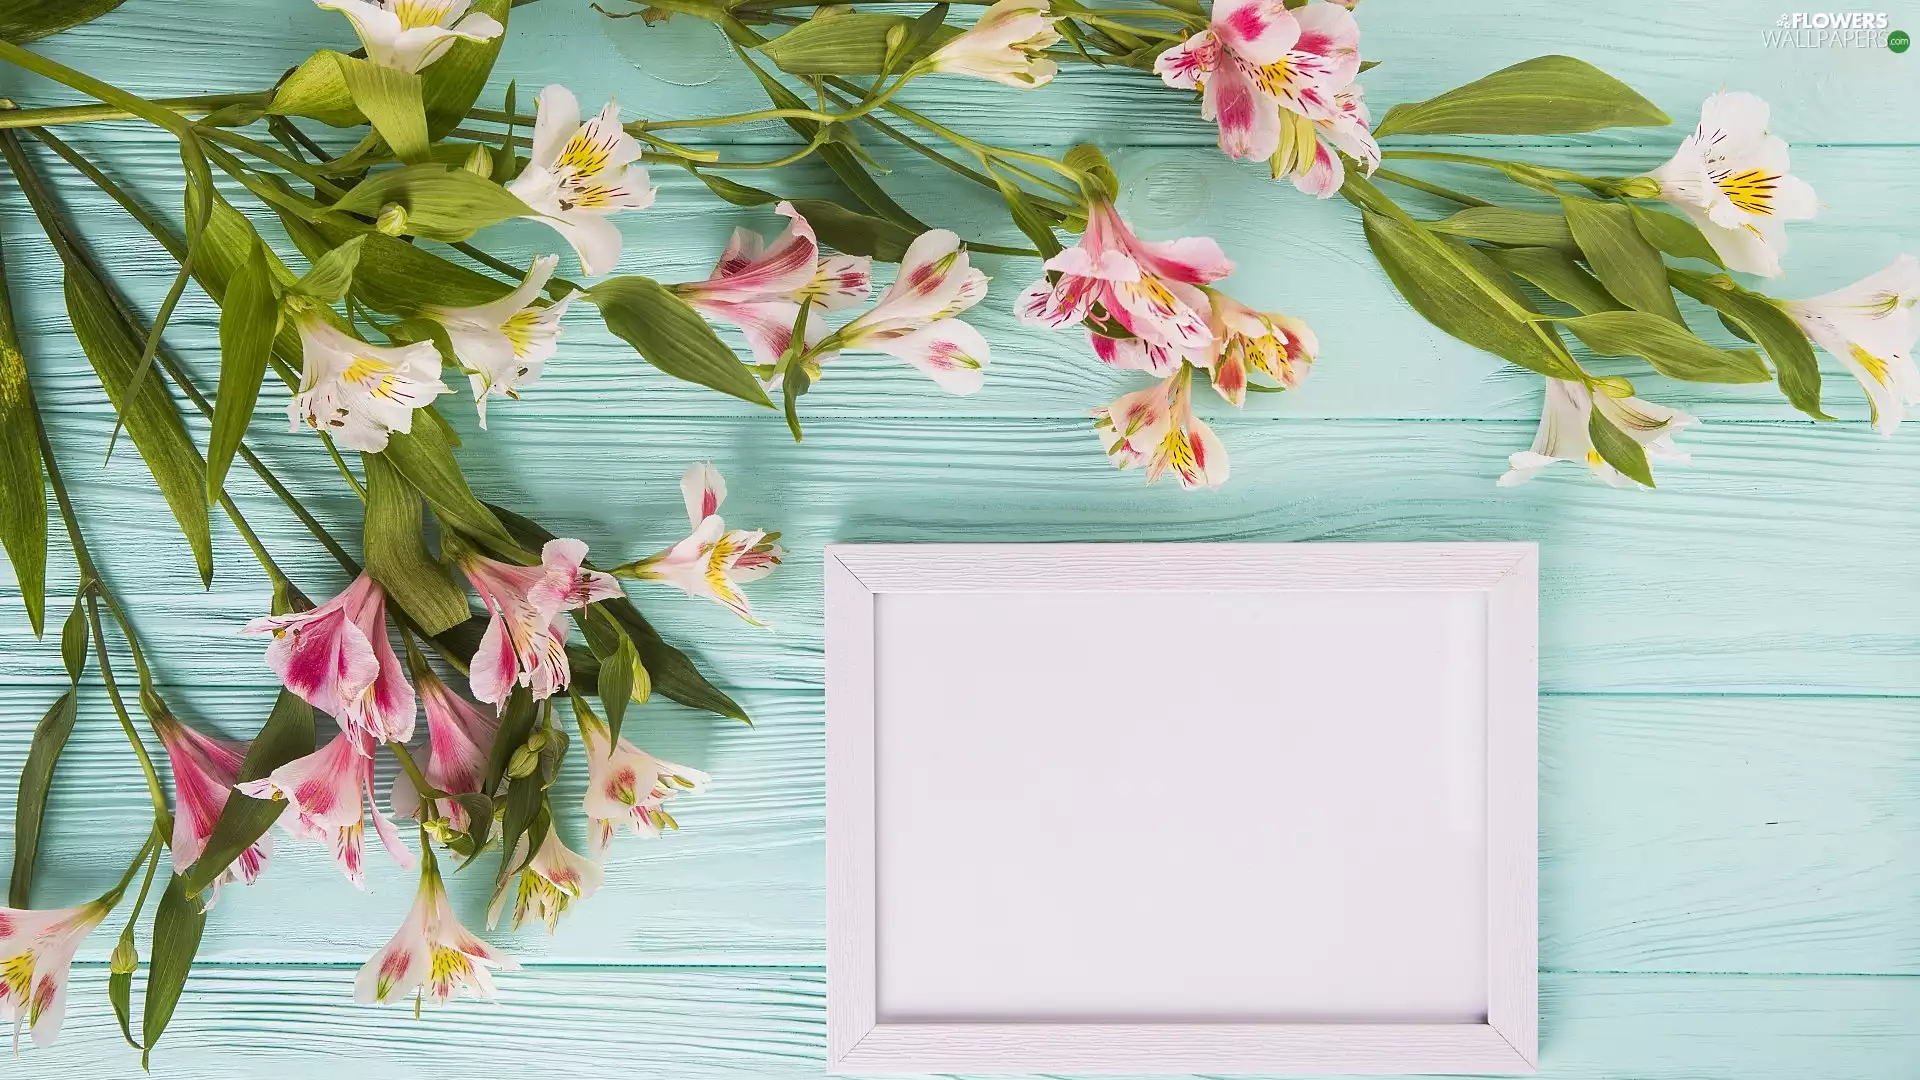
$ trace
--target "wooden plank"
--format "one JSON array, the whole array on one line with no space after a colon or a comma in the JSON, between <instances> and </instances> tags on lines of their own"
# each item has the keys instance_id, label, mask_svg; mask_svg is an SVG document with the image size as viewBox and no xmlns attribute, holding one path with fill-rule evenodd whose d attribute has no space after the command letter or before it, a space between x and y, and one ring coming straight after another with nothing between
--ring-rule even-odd
<instances>
[{"instance_id":1,"label":"wooden plank","mask_svg":"<svg viewBox=\"0 0 1920 1080\"><path fill-rule=\"evenodd\" d=\"M1920 703L1912 700L1550 696L1542 697L1540 737L1540 964L1550 970L1920 974ZM683 830L656 841L621 838L608 862L606 892L570 913L552 939L534 927L500 939L517 956L542 962L820 964L825 954L824 727L820 688L743 694L753 729L653 703L631 717L632 738L654 753L713 773L711 791L675 804ZM220 961L349 963L371 955L405 916L413 881L376 850L368 853L369 896L352 891L321 849L282 841L262 881L228 891L212 915L204 955ZM54 793L36 904L79 903L116 879L150 813L138 774L100 692L89 687ZM173 693L171 702L190 720L236 737L254 730L270 696L262 687ZM0 698L0 776L15 776L26 753L30 720L52 692L12 689ZM457 911L477 925L485 905L491 861L454 880ZM561 780L556 801L571 805L583 788L582 766L576 758ZM113 940L103 933L89 941L81 956L104 962ZM0 831L10 833L11 802L0 808ZM382 761L378 788L384 796L392 766Z\"/></svg>"},{"instance_id":2,"label":"wooden plank","mask_svg":"<svg viewBox=\"0 0 1920 1080\"><path fill-rule=\"evenodd\" d=\"M1367 252L1354 210L1342 201L1317 202L1222 161L1209 149L1165 148L1133 151L1116 160L1130 187L1122 204L1148 235L1215 234L1240 267L1223 287L1247 303L1304 317L1321 338L1321 360L1298 391L1252 396L1244 416L1299 418L1533 419L1540 413L1541 379L1448 337L1421 319L1398 296ZM801 405L802 417L1080 416L1144 381L1099 364L1079 333L1024 326L1012 317L1014 298L1039 271L1034 260L981 255L978 262L993 278L989 297L968 315L996 350L983 391L965 398L949 396L905 363L874 352L839 357ZM1863 277L1913 246L1912 235L1887 227L1886 207L1920 202L1920 184L1904 150L1829 146L1802 150L1795 163L1822 196L1821 219L1791 226L1790 279L1765 286L1785 296L1814 295ZM495 432L514 436L529 420L673 415L742 416L752 407L659 374L580 305L565 323L562 351L524 398L491 411ZM55 407L108 408L65 322L57 264L5 177L0 182L14 296L42 400ZM775 214L719 205L698 181L677 170L656 169L657 205L616 219L628 237L623 269L671 281L703 280L736 225L776 232ZM152 312L170 283L175 267L135 225L56 161L52 168L91 245L107 256L143 311ZM996 195L898 155L880 154L896 167L887 186L907 206L969 238L1022 245ZM1595 371L1630 374L1644 396L1716 419L1804 420L1772 385L1721 387L1664 380L1635 360L1598 360L1576 347ZM179 181L175 144L121 126L99 125L73 135L126 182L168 204ZM174 317L170 339L212 386L218 310L194 288ZM565 247L543 226L519 221L484 233L483 246L518 259ZM1555 151L1538 159L1595 174L1632 172L1658 162L1645 151ZM1821 352L1829 413L1862 425L1869 415L1864 394L1833 358ZM1491 195L1518 191L1465 169L1442 167L1425 174ZM819 170L757 181L794 196L824 193ZM1242 415L1205 390L1195 397L1205 417ZM1722 345L1736 342L1689 302L1697 328ZM261 404L263 431L273 428L283 397L270 387ZM444 407L451 416L472 415L463 379ZM1417 194L1408 204L1434 218L1452 209Z\"/></svg>"},{"instance_id":3,"label":"wooden plank","mask_svg":"<svg viewBox=\"0 0 1920 1080\"><path fill-rule=\"evenodd\" d=\"M423 1075L493 1074L503 1062L565 1063L583 1075L611 1075L642 1067L687 1080L798 1080L822 1075L825 1061L824 977L816 970L539 967L501 976L501 1004L428 1006L420 1022L406 1006L368 1008L349 1005L353 968L198 965L172 1025L152 1060L156 1080L249 1080L256 1076L328 1077L346 1057L363 1080L406 1080ZM1905 1080L1920 1053L1920 980L1885 978L1799 978L1593 974L1543 974L1541 1070L1545 1080L1696 1080L1704 1076L1762 1080ZM38 1075L122 1076L135 1064L104 1002L104 965L76 969L66 1026L54 1048L25 1048L23 1059Z\"/></svg>"},{"instance_id":4,"label":"wooden plank","mask_svg":"<svg viewBox=\"0 0 1920 1080\"><path fill-rule=\"evenodd\" d=\"M1900 587L1920 562L1901 525L1920 485L1920 441L1807 425L1714 423L1680 436L1695 463L1662 467L1658 492L1605 489L1568 464L1516 490L1494 487L1508 454L1529 445L1531 422L1324 422L1229 416L1218 425L1238 477L1216 493L1189 493L1111 468L1085 420L821 420L798 448L773 414L745 419L654 418L637 425L583 425L567 416L470 437L462 458L477 489L587 542L600 560L632 559L666 547L686 532L677 479L689 459L713 458L730 479L729 523L784 530L791 563L749 590L776 632L752 631L714 604L690 602L661 585L635 585L636 598L726 686L818 686L821 666L820 548L828 541L1244 540L1533 540L1542 543L1542 687L1557 692L1920 693L1920 610ZM111 580L138 604L165 679L256 682L261 645L234 632L266 607L265 583L229 528L218 529L216 591L201 595L185 552L134 454L94 468L110 424L103 415L57 419L60 449ZM287 517L250 493L246 499L267 543L300 584L323 597L343 584L337 570ZM358 511L305 435L268 445L297 492L330 491L315 509L328 522L354 522ZM19 681L64 681L51 645L30 646L15 596L0 597L0 643ZM50 595L72 588L71 563L54 559Z\"/></svg>"},{"instance_id":5,"label":"wooden plank","mask_svg":"<svg viewBox=\"0 0 1920 1080\"><path fill-rule=\"evenodd\" d=\"M1377 117L1395 102L1425 98L1522 59L1550 53L1572 54L1597 64L1636 88L1677 119L1673 128L1623 131L1599 137L1671 146L1691 127L1700 101L1722 87L1751 90L1773 98L1775 128L1795 142L1905 143L1915 139L1907 104L1920 95L1920 67L1885 49L1795 48L1768 44L1782 8L1769 0L1739 0L1651 7L1628 0L1609 0L1555 9L1551 18L1516 17L1510 4L1481 0L1436 5L1415 0L1372 0L1359 11L1363 54L1382 63L1362 80ZM508 77L517 78L525 101L545 82L563 81L589 104L615 92L627 103L629 119L713 116L768 107L765 97L726 51L717 31L677 18L662 28L646 28L635 18L611 24L582 4L556 4L518 8L489 93L495 102ZM96 23L36 45L43 52L151 96L264 89L318 47L351 50L357 43L341 17L301 5L254 3L231 18L205 21L186 36L166 5L131 4ZM1039 136L1120 144L1211 144L1217 135L1199 116L1194 94L1169 89L1149 73L1105 71L1070 62L1054 84L1038 92L1020 92L961 77L931 77L904 94L903 101L976 138L1023 146ZM773 123L719 130L727 140L793 141L785 126ZM71 98L35 78L13 92L24 106ZM641 64L623 57L612 36L630 37ZM163 34L169 42L165 63L155 63L151 43ZM609 10L638 11L636 6L611 2Z\"/></svg>"}]
</instances>

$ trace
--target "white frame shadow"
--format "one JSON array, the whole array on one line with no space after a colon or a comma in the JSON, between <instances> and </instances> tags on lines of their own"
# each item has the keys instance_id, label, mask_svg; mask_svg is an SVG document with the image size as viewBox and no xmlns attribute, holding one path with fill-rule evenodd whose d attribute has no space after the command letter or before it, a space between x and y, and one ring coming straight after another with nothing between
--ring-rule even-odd
<instances>
[{"instance_id":1,"label":"white frame shadow","mask_svg":"<svg viewBox=\"0 0 1920 1080\"><path fill-rule=\"evenodd\" d=\"M1515 543L1037 544L836 544L825 548L827 713L828 1069L834 1073L1534 1073L1537 1060L1537 546ZM1479 1023L880 1023L876 985L875 700L874 596L882 593L1219 591L1219 567L1236 567L1231 589L1267 591L1482 591L1487 601L1487 1019Z\"/></svg>"}]
</instances>

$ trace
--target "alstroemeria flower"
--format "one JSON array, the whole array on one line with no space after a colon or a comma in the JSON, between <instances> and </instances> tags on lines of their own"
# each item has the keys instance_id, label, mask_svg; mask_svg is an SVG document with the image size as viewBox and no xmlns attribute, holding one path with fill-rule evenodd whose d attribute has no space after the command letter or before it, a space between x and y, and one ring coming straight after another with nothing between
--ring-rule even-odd
<instances>
[{"instance_id":1,"label":"alstroemeria flower","mask_svg":"<svg viewBox=\"0 0 1920 1080\"><path fill-rule=\"evenodd\" d=\"M694 463L683 473L682 490L692 532L688 537L664 551L621 568L621 572L642 580L660 580L695 596L710 597L753 625L764 625L752 612L740 585L766 576L784 558L784 551L761 530L728 530L717 512L727 493L724 479L717 468L707 463Z\"/></svg>"},{"instance_id":2,"label":"alstroemeria flower","mask_svg":"<svg viewBox=\"0 0 1920 1080\"><path fill-rule=\"evenodd\" d=\"M1193 415L1191 407L1191 367L1183 365L1175 374L1149 388L1128 394L1093 412L1095 430L1111 460L1121 470L1144 464L1148 483L1157 482L1170 467L1185 489L1217 488L1228 480L1229 464L1225 448L1210 427Z\"/></svg>"},{"instance_id":3,"label":"alstroemeria flower","mask_svg":"<svg viewBox=\"0 0 1920 1080\"><path fill-rule=\"evenodd\" d=\"M1280 0L1220 0L1213 5L1209 28L1160 54L1154 66L1168 86L1202 91L1202 116L1219 124L1221 149L1231 157L1257 160L1271 158L1282 142L1282 112L1290 112L1311 121L1336 116L1335 94L1352 83L1359 67L1358 28L1349 12L1333 4L1313 3L1290 12Z\"/></svg>"},{"instance_id":4,"label":"alstroemeria flower","mask_svg":"<svg viewBox=\"0 0 1920 1080\"><path fill-rule=\"evenodd\" d=\"M736 229L708 280L673 286L673 291L706 316L730 323L741 329L758 363L771 368L788 350L802 300L811 298L805 344L814 345L828 333L820 312L840 310L867 299L871 286L871 258L838 254L821 259L814 229L789 202L782 201L775 209L791 223L770 245L757 233L745 228Z\"/></svg>"},{"instance_id":5,"label":"alstroemeria flower","mask_svg":"<svg viewBox=\"0 0 1920 1080\"><path fill-rule=\"evenodd\" d=\"M1289 177L1300 191L1321 198L1331 198L1344 186L1345 166L1339 154L1343 153L1359 162L1368 176L1380 165L1381 152L1370 130L1370 115L1364 104L1362 88L1355 84L1333 94L1334 114L1310 119L1293 112L1281 112L1282 138L1269 163L1274 179Z\"/></svg>"},{"instance_id":6,"label":"alstroemeria flower","mask_svg":"<svg viewBox=\"0 0 1920 1080\"><path fill-rule=\"evenodd\" d=\"M365 47L368 60L377 65L415 74L442 57L458 40L486 42L502 34L505 28L487 13L469 11L469 0L315 0L318 7L346 14Z\"/></svg>"},{"instance_id":7,"label":"alstroemeria flower","mask_svg":"<svg viewBox=\"0 0 1920 1080\"><path fill-rule=\"evenodd\" d=\"M1557 460L1584 463L1594 477L1619 488L1637 484L1605 461L1592 444L1588 429L1591 411L1596 407L1617 427L1645 449L1649 458L1685 463L1690 456L1674 447L1673 434L1699 422L1691 414L1634 397L1618 398L1595 392L1575 381L1547 379L1541 420L1530 450L1510 454L1510 469L1498 479L1499 486L1511 486L1526 482Z\"/></svg>"},{"instance_id":8,"label":"alstroemeria flower","mask_svg":"<svg viewBox=\"0 0 1920 1080\"><path fill-rule=\"evenodd\" d=\"M365 1004L403 1000L419 991L442 1005L461 993L489 1000L495 993L488 966L507 971L518 970L519 963L480 940L460 924L453 913L445 886L429 847L413 908L393 939L361 968L355 979L354 1001Z\"/></svg>"},{"instance_id":9,"label":"alstroemeria flower","mask_svg":"<svg viewBox=\"0 0 1920 1080\"><path fill-rule=\"evenodd\" d=\"M1209 290L1210 319L1217 351L1209 361L1215 390L1233 406L1243 405L1250 371L1263 374L1285 389L1296 388L1309 371L1318 351L1317 337L1304 321L1283 314L1258 312L1217 291Z\"/></svg>"},{"instance_id":10,"label":"alstroemeria flower","mask_svg":"<svg viewBox=\"0 0 1920 1080\"><path fill-rule=\"evenodd\" d=\"M518 399L520 390L539 381L545 362L555 354L561 330L559 323L573 298L572 292L545 307L534 303L557 268L558 256L546 255L535 259L521 285L494 302L467 308L429 308L426 313L444 327L455 356L468 373L480 427L486 429L487 397L494 396Z\"/></svg>"},{"instance_id":11,"label":"alstroemeria flower","mask_svg":"<svg viewBox=\"0 0 1920 1080\"><path fill-rule=\"evenodd\" d=\"M677 823L662 804L682 794L697 794L711 779L700 771L655 759L623 738L614 744L604 723L590 717L583 720L582 728L587 751L589 778L582 805L587 816L590 844L596 855L604 855L618 826L624 822L635 835L657 837L663 827L677 829Z\"/></svg>"},{"instance_id":12,"label":"alstroemeria flower","mask_svg":"<svg viewBox=\"0 0 1920 1080\"><path fill-rule=\"evenodd\" d=\"M927 70L972 75L1022 89L1046 85L1058 71L1056 63L1042 54L1062 39L1054 27L1055 19L1047 15L1048 0L999 0L988 8L974 26L946 42L922 63Z\"/></svg>"},{"instance_id":13,"label":"alstroemeria flower","mask_svg":"<svg viewBox=\"0 0 1920 1080\"><path fill-rule=\"evenodd\" d=\"M415 675L427 720L428 746L411 751L429 785L450 795L480 793L498 722L485 716L429 670L417 665ZM422 801L409 775L403 770L396 778L390 794L390 807L396 816L418 819L422 816ZM456 801L446 800L436 804L455 830L465 832L471 828L466 810Z\"/></svg>"},{"instance_id":14,"label":"alstroemeria flower","mask_svg":"<svg viewBox=\"0 0 1920 1080\"><path fill-rule=\"evenodd\" d=\"M983 385L984 369L990 361L990 348L981 333L956 317L979 302L987 292L988 277L971 266L956 234L946 229L933 229L919 235L903 255L897 277L873 307L836 332L843 348L869 348L906 360L950 393L965 395L975 392Z\"/></svg>"},{"instance_id":15,"label":"alstroemeria flower","mask_svg":"<svg viewBox=\"0 0 1920 1080\"><path fill-rule=\"evenodd\" d=\"M550 828L540 848L518 877L511 928L517 930L530 912L545 922L550 934L556 931L558 919L576 901L590 898L604 882L604 872L597 863L568 849ZM488 909L488 928L495 928L504 909L509 890L502 888L496 894ZM523 835L516 851L516 862L523 857L527 840Z\"/></svg>"},{"instance_id":16,"label":"alstroemeria flower","mask_svg":"<svg viewBox=\"0 0 1920 1080\"><path fill-rule=\"evenodd\" d=\"M1659 184L1659 198L1681 209L1701 230L1730 269L1770 277L1779 275L1785 246L1785 221L1813 218L1818 204L1811 185L1789 174L1789 149L1785 141L1768 132L1769 107L1753 94L1721 91L1706 99L1695 132L1688 136L1672 159L1646 176Z\"/></svg>"},{"instance_id":17,"label":"alstroemeria flower","mask_svg":"<svg viewBox=\"0 0 1920 1080\"><path fill-rule=\"evenodd\" d=\"M506 187L573 246L587 276L611 271L618 262L623 238L608 217L621 209L642 209L652 204L655 193L645 168L637 163L643 151L638 141L620 126L618 103L610 99L596 116L582 124L577 99L565 86L549 85L539 92L530 164Z\"/></svg>"},{"instance_id":18,"label":"alstroemeria flower","mask_svg":"<svg viewBox=\"0 0 1920 1080\"><path fill-rule=\"evenodd\" d=\"M28 1023L35 1044L45 1048L54 1042L65 1012L69 969L74 955L82 940L102 921L112 906L99 900L71 908L39 910L0 907L0 1020L13 1022L17 1051L19 1024Z\"/></svg>"},{"instance_id":19,"label":"alstroemeria flower","mask_svg":"<svg viewBox=\"0 0 1920 1080\"><path fill-rule=\"evenodd\" d=\"M371 811L378 836L396 862L410 870L414 864L413 854L402 844L392 823L380 810L374 800L372 759L359 753L352 737L344 732L318 751L275 769L268 777L235 785L239 792L258 799L284 799L291 804L278 821L294 838L328 843L338 864L350 882L364 891L363 846L365 812Z\"/></svg>"},{"instance_id":20,"label":"alstroemeria flower","mask_svg":"<svg viewBox=\"0 0 1920 1080\"><path fill-rule=\"evenodd\" d=\"M415 726L416 698L387 634L384 592L370 574L362 573L346 590L310 611L258 618L248 623L242 633L274 635L265 657L286 687L316 708L333 716L361 754L371 756L380 741L410 741Z\"/></svg>"},{"instance_id":21,"label":"alstroemeria flower","mask_svg":"<svg viewBox=\"0 0 1920 1080\"><path fill-rule=\"evenodd\" d=\"M164 713L154 718L154 728L167 752L175 789L174 824L170 846L172 864L177 874L184 874L201 855L226 804L244 759L247 745L211 738ZM250 884L258 878L272 850L272 836L264 835L224 869L212 884L205 907L213 907L223 886L235 882Z\"/></svg>"},{"instance_id":22,"label":"alstroemeria flower","mask_svg":"<svg viewBox=\"0 0 1920 1080\"><path fill-rule=\"evenodd\" d=\"M1885 268L1849 286L1812 299L1781 302L1781 306L1799 322L1812 341L1836 357L1861 384L1869 399L1874 426L1883 434L1892 434L1905 416L1907 405L1920 404L1920 369L1916 369L1913 348L1920 339L1920 317L1915 310L1920 301L1920 261L1905 254Z\"/></svg>"},{"instance_id":23,"label":"alstroemeria flower","mask_svg":"<svg viewBox=\"0 0 1920 1080\"><path fill-rule=\"evenodd\" d=\"M1047 260L1045 274L1020 296L1016 311L1021 320L1057 328L1088 321L1093 325L1095 352L1108 364L1166 377L1178 369L1182 360L1207 356L1214 339L1208 320L1209 302L1199 286L1226 276L1234 267L1211 238L1191 237L1165 242L1146 242L1137 237L1109 201L1099 201L1090 207L1087 227L1078 244ZM1114 326L1132 337L1101 334L1102 326Z\"/></svg>"},{"instance_id":24,"label":"alstroemeria flower","mask_svg":"<svg viewBox=\"0 0 1920 1080\"><path fill-rule=\"evenodd\" d=\"M305 313L297 318L302 350L302 369L299 389L287 406L291 432L303 425L331 436L340 446L373 454L385 450L391 432L410 433L414 410L425 407L450 388L440 381L441 356L430 340L397 347L374 346L349 335L316 314Z\"/></svg>"},{"instance_id":25,"label":"alstroemeria flower","mask_svg":"<svg viewBox=\"0 0 1920 1080\"><path fill-rule=\"evenodd\" d=\"M564 613L621 594L620 586L610 575L582 567L588 546L576 539L553 539L544 544L540 566L518 566L474 554L465 555L458 562L489 612L489 623L471 663L469 685L475 698L502 710L515 684L527 686L538 701L569 685L570 670L565 651L567 628Z\"/></svg>"}]
</instances>

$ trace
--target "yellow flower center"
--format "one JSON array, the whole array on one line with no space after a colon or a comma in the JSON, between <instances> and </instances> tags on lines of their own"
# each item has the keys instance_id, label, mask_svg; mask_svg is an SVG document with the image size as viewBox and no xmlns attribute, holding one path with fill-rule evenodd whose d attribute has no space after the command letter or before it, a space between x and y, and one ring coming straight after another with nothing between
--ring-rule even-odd
<instances>
[{"instance_id":1,"label":"yellow flower center","mask_svg":"<svg viewBox=\"0 0 1920 1080\"><path fill-rule=\"evenodd\" d=\"M1888 361L1871 353L1858 344L1850 344L1850 357L1860 365L1864 372L1877 383L1884 386L1888 383Z\"/></svg>"},{"instance_id":2,"label":"yellow flower center","mask_svg":"<svg viewBox=\"0 0 1920 1080\"><path fill-rule=\"evenodd\" d=\"M1780 176L1756 169L1751 169L1721 178L1717 182L1720 189L1735 207L1746 213L1759 216L1771 215L1771 205Z\"/></svg>"},{"instance_id":3,"label":"yellow flower center","mask_svg":"<svg viewBox=\"0 0 1920 1080\"><path fill-rule=\"evenodd\" d=\"M390 10L399 18L403 30L440 26L452 7L454 0L393 0Z\"/></svg>"}]
</instances>

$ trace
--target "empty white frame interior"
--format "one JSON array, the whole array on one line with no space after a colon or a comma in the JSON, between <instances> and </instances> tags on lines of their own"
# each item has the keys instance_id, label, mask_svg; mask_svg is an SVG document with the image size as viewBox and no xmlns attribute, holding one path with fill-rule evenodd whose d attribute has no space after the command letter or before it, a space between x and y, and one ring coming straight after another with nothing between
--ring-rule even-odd
<instances>
[{"instance_id":1,"label":"empty white frame interior","mask_svg":"<svg viewBox=\"0 0 1920 1080\"><path fill-rule=\"evenodd\" d=\"M828 548L829 1065L840 1072L1532 1071L1535 1018L1534 752L1536 559L1531 544L851 545Z\"/></svg>"}]
</instances>

